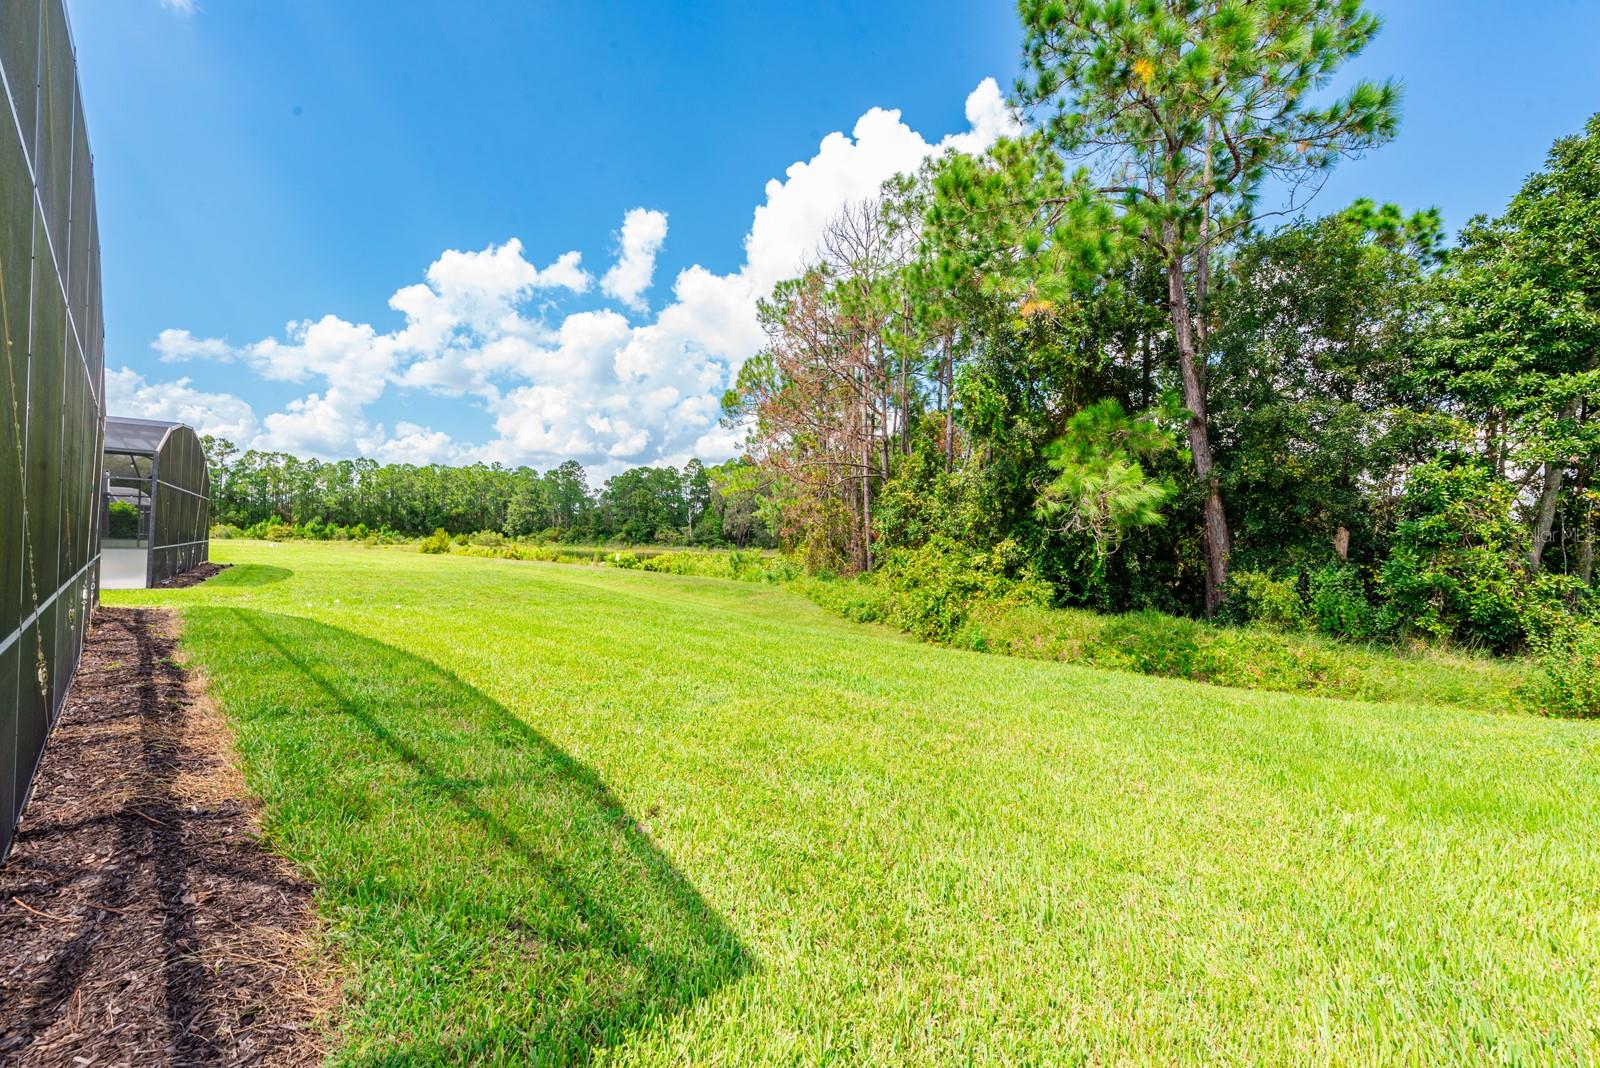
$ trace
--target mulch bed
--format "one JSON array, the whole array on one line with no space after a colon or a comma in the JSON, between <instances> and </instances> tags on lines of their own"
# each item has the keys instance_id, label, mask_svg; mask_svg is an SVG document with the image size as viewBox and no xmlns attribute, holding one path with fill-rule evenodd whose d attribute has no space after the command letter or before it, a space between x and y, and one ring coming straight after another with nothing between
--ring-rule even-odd
<instances>
[{"instance_id":1,"label":"mulch bed","mask_svg":"<svg viewBox=\"0 0 1600 1068\"><path fill-rule=\"evenodd\" d=\"M218 564L206 561L185 572L180 573L155 584L154 588L185 588L197 585L211 578L232 566L231 564Z\"/></svg>"},{"instance_id":2,"label":"mulch bed","mask_svg":"<svg viewBox=\"0 0 1600 1068\"><path fill-rule=\"evenodd\" d=\"M310 886L258 841L251 802L232 758L228 731L195 677L176 663L176 617L164 610L99 608L93 621L76 682L46 751L37 784L8 861L0 867L0 1065L299 1065L318 1061L334 989L331 970L318 953Z\"/></svg>"}]
</instances>

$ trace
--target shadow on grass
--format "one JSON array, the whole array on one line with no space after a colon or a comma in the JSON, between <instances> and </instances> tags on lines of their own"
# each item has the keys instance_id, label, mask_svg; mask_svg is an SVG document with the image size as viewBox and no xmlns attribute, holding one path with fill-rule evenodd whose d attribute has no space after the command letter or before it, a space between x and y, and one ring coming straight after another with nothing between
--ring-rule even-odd
<instances>
[{"instance_id":1,"label":"shadow on grass","mask_svg":"<svg viewBox=\"0 0 1600 1068\"><path fill-rule=\"evenodd\" d=\"M295 573L290 569L272 565L250 564L235 564L211 578L206 585L210 588L245 588L263 586L283 581L291 577Z\"/></svg>"},{"instance_id":2,"label":"shadow on grass","mask_svg":"<svg viewBox=\"0 0 1600 1068\"><path fill-rule=\"evenodd\" d=\"M314 621L248 610L208 607L187 613L187 640L212 671L213 687L235 720L254 782L267 801L270 828L282 848L314 875L351 973L340 1060L365 1064L474 1063L575 1063L684 1008L748 972L753 964L737 938L654 844L594 772L556 747L516 715L446 671L403 650Z\"/></svg>"}]
</instances>

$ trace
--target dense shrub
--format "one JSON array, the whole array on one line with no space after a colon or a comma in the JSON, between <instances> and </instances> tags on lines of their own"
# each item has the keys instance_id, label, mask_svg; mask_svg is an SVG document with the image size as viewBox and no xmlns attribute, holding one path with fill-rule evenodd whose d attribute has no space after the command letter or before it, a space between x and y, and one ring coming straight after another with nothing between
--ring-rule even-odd
<instances>
[{"instance_id":1,"label":"dense shrub","mask_svg":"<svg viewBox=\"0 0 1600 1068\"><path fill-rule=\"evenodd\" d=\"M1310 615L1317 629L1328 636L1361 642L1373 636L1374 610L1358 570L1352 565L1331 563L1310 574L1308 581Z\"/></svg>"},{"instance_id":2,"label":"dense shrub","mask_svg":"<svg viewBox=\"0 0 1600 1068\"><path fill-rule=\"evenodd\" d=\"M1238 624L1252 623L1285 631L1299 631L1307 628L1310 620L1307 604L1301 592L1299 575L1279 578L1267 573L1238 568L1229 575L1229 592L1223 607L1224 617L1230 622Z\"/></svg>"},{"instance_id":3,"label":"dense shrub","mask_svg":"<svg viewBox=\"0 0 1600 1068\"><path fill-rule=\"evenodd\" d=\"M109 528L107 536L117 539L131 539L138 537L139 510L135 505L122 501L111 501L107 510Z\"/></svg>"},{"instance_id":4,"label":"dense shrub","mask_svg":"<svg viewBox=\"0 0 1600 1068\"><path fill-rule=\"evenodd\" d=\"M575 562L580 558L555 546L539 544L515 543L503 547L500 554L506 558L531 561L552 562L568 561Z\"/></svg>"},{"instance_id":5,"label":"dense shrub","mask_svg":"<svg viewBox=\"0 0 1600 1068\"><path fill-rule=\"evenodd\" d=\"M301 525L290 524L274 516L242 529L230 524L213 525L213 537L225 538L251 538L278 542L302 540L331 541L358 541L370 544L396 544L412 540L392 530L371 531L366 525L359 523L349 527L313 520Z\"/></svg>"},{"instance_id":6,"label":"dense shrub","mask_svg":"<svg viewBox=\"0 0 1600 1068\"><path fill-rule=\"evenodd\" d=\"M797 581L795 588L813 602L851 621L862 623L887 622L891 615L892 595L883 587L871 581L868 576L852 580L824 579L809 577Z\"/></svg>"},{"instance_id":7,"label":"dense shrub","mask_svg":"<svg viewBox=\"0 0 1600 1068\"><path fill-rule=\"evenodd\" d=\"M273 541L286 541L304 538L304 528L288 524L275 516L265 521L253 525L246 530L246 536Z\"/></svg>"},{"instance_id":8,"label":"dense shrub","mask_svg":"<svg viewBox=\"0 0 1600 1068\"><path fill-rule=\"evenodd\" d=\"M749 581L781 582L797 578L803 573L801 568L787 557L753 550L733 550L729 551L682 551L661 553L642 560L641 565L644 569L658 572Z\"/></svg>"},{"instance_id":9,"label":"dense shrub","mask_svg":"<svg viewBox=\"0 0 1600 1068\"><path fill-rule=\"evenodd\" d=\"M1543 571L1529 579L1525 586L1520 603L1521 624L1530 648L1537 650L1549 644L1549 640L1567 630L1597 621L1597 596L1600 592L1572 575Z\"/></svg>"},{"instance_id":10,"label":"dense shrub","mask_svg":"<svg viewBox=\"0 0 1600 1068\"><path fill-rule=\"evenodd\" d=\"M883 563L878 573L870 578L886 592L887 621L923 639L948 642L958 636L972 611L983 607L996 608L1023 605L1049 605L1052 596L1049 585L1030 575L1012 576L1007 573L1016 567L1018 551L1015 542L1003 542L987 552L976 552L939 536L917 548L895 550Z\"/></svg>"},{"instance_id":11,"label":"dense shrub","mask_svg":"<svg viewBox=\"0 0 1600 1068\"><path fill-rule=\"evenodd\" d=\"M1429 462L1411 471L1401 504L1402 521L1396 527L1391 555L1380 570L1380 629L1396 637L1422 636L1503 651L1516 647L1524 636L1522 609L1526 583L1521 562L1526 554L1526 532L1512 519L1512 488L1480 462L1462 460Z\"/></svg>"},{"instance_id":12,"label":"dense shrub","mask_svg":"<svg viewBox=\"0 0 1600 1068\"><path fill-rule=\"evenodd\" d=\"M1556 575L1523 584L1517 631L1543 634L1537 678L1528 682L1525 665L1427 650L1403 653L1347 643L1384 635L1358 567L1338 562L1287 578L1240 568L1234 577L1227 610L1234 625L1218 625L1149 610L1117 615L1051 607L1050 587L1020 565L1026 554L1007 541L988 551L976 551L936 535L920 546L885 551L877 570L848 580L810 574L793 558L769 552L577 548L492 537L450 537L440 530L418 547L426 551L495 558L601 564L627 569L758 582L783 582L818 604L856 622L882 622L927 640L964 648L1254 689L1504 709L1519 700L1542 711L1566 715L1600 715L1600 640L1593 632L1560 628L1583 603L1572 580ZM1335 643L1312 631L1347 640Z\"/></svg>"},{"instance_id":13,"label":"dense shrub","mask_svg":"<svg viewBox=\"0 0 1600 1068\"><path fill-rule=\"evenodd\" d=\"M450 553L477 558L529 561L591 564L600 562L601 550L586 550L543 544L533 541L502 539L501 543L480 544L470 538L464 542L459 539L449 539L445 551Z\"/></svg>"},{"instance_id":14,"label":"dense shrub","mask_svg":"<svg viewBox=\"0 0 1600 1068\"><path fill-rule=\"evenodd\" d=\"M1592 620L1582 620L1560 627L1536 640L1536 672L1520 692L1524 705L1533 711L1556 716L1585 717L1600 716L1600 624Z\"/></svg>"},{"instance_id":15,"label":"dense shrub","mask_svg":"<svg viewBox=\"0 0 1600 1068\"><path fill-rule=\"evenodd\" d=\"M421 541L418 546L418 552L432 554L442 554L450 551L451 540L447 532L440 527L431 535Z\"/></svg>"}]
</instances>

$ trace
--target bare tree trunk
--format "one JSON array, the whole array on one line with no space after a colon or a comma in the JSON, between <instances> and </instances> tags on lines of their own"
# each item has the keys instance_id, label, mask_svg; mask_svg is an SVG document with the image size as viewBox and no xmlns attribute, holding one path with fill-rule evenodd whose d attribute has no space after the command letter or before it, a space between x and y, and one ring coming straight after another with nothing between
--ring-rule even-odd
<instances>
[{"instance_id":1,"label":"bare tree trunk","mask_svg":"<svg viewBox=\"0 0 1600 1068\"><path fill-rule=\"evenodd\" d=\"M1213 615L1221 603L1225 591L1231 542L1209 439L1205 390L1198 363L1199 359L1186 290L1182 258L1175 254L1169 256L1167 270L1169 309L1179 361L1185 405L1188 411L1187 434L1197 478L1205 488L1204 519L1206 563L1205 582L1205 605L1207 616ZM1176 245L1175 226L1167 224L1164 238L1170 250Z\"/></svg>"},{"instance_id":2,"label":"bare tree trunk","mask_svg":"<svg viewBox=\"0 0 1600 1068\"><path fill-rule=\"evenodd\" d=\"M871 572L873 566L871 540L871 497L869 467L864 462L861 480L861 530L863 570Z\"/></svg>"},{"instance_id":3,"label":"bare tree trunk","mask_svg":"<svg viewBox=\"0 0 1600 1068\"><path fill-rule=\"evenodd\" d=\"M872 571L871 531L871 495L870 480L872 444L872 435L870 425L870 418L867 413L868 402L863 391L862 410L863 421L861 441L862 452L861 469L861 530L863 570Z\"/></svg>"},{"instance_id":4,"label":"bare tree trunk","mask_svg":"<svg viewBox=\"0 0 1600 1068\"><path fill-rule=\"evenodd\" d=\"M1209 323L1207 316L1211 270L1210 255L1211 223L1211 198L1208 194L1203 200L1199 247L1196 258L1194 332L1196 347L1201 353L1205 352ZM1214 187L1213 162L1209 151L1204 158L1204 188L1211 191ZM1215 120L1207 120L1207 144L1216 143Z\"/></svg>"},{"instance_id":5,"label":"bare tree trunk","mask_svg":"<svg viewBox=\"0 0 1600 1068\"><path fill-rule=\"evenodd\" d=\"M1535 517L1528 560L1532 570L1537 571L1542 568L1542 557L1552 529L1565 471L1564 466L1555 461L1545 461L1543 485Z\"/></svg>"},{"instance_id":6,"label":"bare tree trunk","mask_svg":"<svg viewBox=\"0 0 1600 1068\"><path fill-rule=\"evenodd\" d=\"M1537 572L1542 568L1542 558L1552 530L1562 485L1566 471L1565 465L1555 460L1547 460L1544 465L1543 485L1533 527L1529 557L1530 567ZM1578 400L1574 399L1567 404L1560 415L1565 422L1575 419L1578 413Z\"/></svg>"},{"instance_id":7,"label":"bare tree trunk","mask_svg":"<svg viewBox=\"0 0 1600 1068\"><path fill-rule=\"evenodd\" d=\"M1594 535L1594 522L1592 516L1586 516L1578 547L1577 576L1585 586L1593 586L1595 556Z\"/></svg>"},{"instance_id":8,"label":"bare tree trunk","mask_svg":"<svg viewBox=\"0 0 1600 1068\"><path fill-rule=\"evenodd\" d=\"M953 465L954 431L953 406L953 364L952 351L953 339L947 334L944 345L944 409L945 415L944 438L944 449L946 460L946 471L952 470Z\"/></svg>"},{"instance_id":9,"label":"bare tree trunk","mask_svg":"<svg viewBox=\"0 0 1600 1068\"><path fill-rule=\"evenodd\" d=\"M899 406L901 449L901 456L909 456L911 452L911 443L909 421L908 392L908 370L909 360L906 353L902 351L900 359ZM910 321L910 313L907 307L904 316L906 321Z\"/></svg>"},{"instance_id":10,"label":"bare tree trunk","mask_svg":"<svg viewBox=\"0 0 1600 1068\"><path fill-rule=\"evenodd\" d=\"M898 406L898 415L900 446L900 455L905 456L910 454L909 418L908 414L907 393L908 386L906 361L901 359Z\"/></svg>"},{"instance_id":11,"label":"bare tree trunk","mask_svg":"<svg viewBox=\"0 0 1600 1068\"><path fill-rule=\"evenodd\" d=\"M1577 553L1577 576L1584 585L1592 585L1594 573L1596 517L1593 506L1587 497L1592 477L1592 466L1586 462L1580 467L1577 481L1574 488L1580 502L1578 510L1579 530Z\"/></svg>"}]
</instances>

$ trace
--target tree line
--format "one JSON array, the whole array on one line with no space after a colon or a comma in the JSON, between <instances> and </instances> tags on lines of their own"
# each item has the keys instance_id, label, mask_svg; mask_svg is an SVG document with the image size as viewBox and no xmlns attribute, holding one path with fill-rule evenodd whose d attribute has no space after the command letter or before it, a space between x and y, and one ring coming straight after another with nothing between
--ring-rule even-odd
<instances>
[{"instance_id":1,"label":"tree line","mask_svg":"<svg viewBox=\"0 0 1600 1068\"><path fill-rule=\"evenodd\" d=\"M1317 99L1338 70L1378 33L1378 18L1350 0L1163 0L1137 4L1022 0L1024 75L1013 97L1027 127L981 155L946 154L837 215L805 273L778 286L760 310L769 341L724 400L725 420L748 431L748 456L771 497L775 534L817 568L860 572L911 567L933 555L1052 585L1060 602L1114 610L1147 609L1314 627L1349 638L1434 638L1509 650L1589 607L1593 586L1600 420L1600 115L1556 146L1499 217L1473 219L1451 243L1438 212L1360 201L1316 218L1306 203L1341 158L1376 148L1396 135L1400 93L1392 83L1358 83L1337 98Z\"/></svg>"},{"instance_id":2,"label":"tree line","mask_svg":"<svg viewBox=\"0 0 1600 1068\"><path fill-rule=\"evenodd\" d=\"M276 452L239 449L226 439L208 436L202 439L210 468L213 522L247 529L279 524L310 528L422 536L441 529L452 535L492 531L512 537L579 542L593 541L767 548L775 543L766 521L767 504L752 466L737 460L709 467L694 459L683 467L639 467L620 473L593 490L582 465L573 460L541 473L528 467L380 464L370 459L319 461Z\"/></svg>"}]
</instances>

